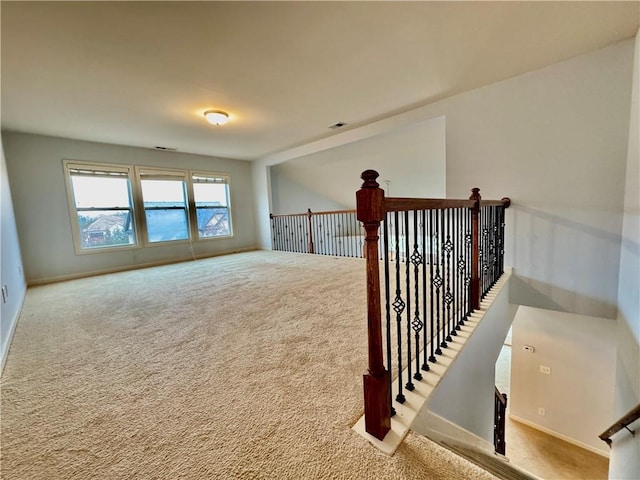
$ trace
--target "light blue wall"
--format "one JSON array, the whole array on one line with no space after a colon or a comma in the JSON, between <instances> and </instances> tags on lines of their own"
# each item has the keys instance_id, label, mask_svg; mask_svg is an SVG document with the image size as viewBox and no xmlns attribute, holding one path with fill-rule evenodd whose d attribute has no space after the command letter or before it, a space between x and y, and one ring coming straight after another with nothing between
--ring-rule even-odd
<instances>
[{"instance_id":1,"label":"light blue wall","mask_svg":"<svg viewBox=\"0 0 640 480\"><path fill-rule=\"evenodd\" d=\"M8 352L12 335L17 323L20 312L26 293L26 284L23 273L22 259L13 209L13 204L10 186L8 180L4 151L0 140L0 153L2 157L2 162L0 171L1 183L1 219L0 230L1 242L0 285L5 286L8 294L1 304L0 315L0 343L1 371L4 365Z\"/></svg>"},{"instance_id":2,"label":"light blue wall","mask_svg":"<svg viewBox=\"0 0 640 480\"><path fill-rule=\"evenodd\" d=\"M618 290L618 345L616 369L616 387L614 399L614 422L640 402L640 131L640 32L636 35L635 44L633 79L627 158L624 209ZM626 431L622 431L614 436L610 460L609 479L640 479L640 434L636 433L635 438ZM640 420L629 427L637 432L640 430Z\"/></svg>"},{"instance_id":3,"label":"light blue wall","mask_svg":"<svg viewBox=\"0 0 640 480\"><path fill-rule=\"evenodd\" d=\"M2 132L9 178L13 192L15 216L23 254L25 276L29 284L82 275L165 262L185 260L198 256L206 256L255 248L255 230L251 162L172 152L163 152L147 149L12 132ZM234 237L167 245L161 245L111 252L77 255L74 248L63 166L64 159L170 168L193 169L231 174L231 207Z\"/></svg>"}]
</instances>

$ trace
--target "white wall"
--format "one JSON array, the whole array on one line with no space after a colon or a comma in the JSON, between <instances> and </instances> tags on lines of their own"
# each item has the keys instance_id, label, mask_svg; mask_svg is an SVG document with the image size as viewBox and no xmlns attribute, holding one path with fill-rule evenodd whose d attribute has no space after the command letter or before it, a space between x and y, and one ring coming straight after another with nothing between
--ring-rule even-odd
<instances>
[{"instance_id":1,"label":"white wall","mask_svg":"<svg viewBox=\"0 0 640 480\"><path fill-rule=\"evenodd\" d=\"M635 37L635 47L632 94L624 198L624 210L618 291L618 343L616 369L616 385L612 423L640 402L640 165L640 31ZM613 436L614 443L611 451L609 477L617 479L640 479L640 433L633 437L625 430ZM636 421L630 428L640 432L640 421Z\"/></svg>"},{"instance_id":2,"label":"white wall","mask_svg":"<svg viewBox=\"0 0 640 480\"><path fill-rule=\"evenodd\" d=\"M442 116L446 116L446 193L449 198L468 198L469 186L479 186L484 198L512 197L513 205L507 212L506 263L514 267L515 277L512 287L512 303L609 318L616 318L618 295L618 275L631 85L633 41L629 40L554 65L469 92L357 129L351 130L263 160L265 165L324 150ZM393 160L387 159L384 168L393 169ZM335 175L343 176L345 169L341 166ZM268 216L257 220L268 224Z\"/></svg>"},{"instance_id":3,"label":"white wall","mask_svg":"<svg viewBox=\"0 0 640 480\"><path fill-rule=\"evenodd\" d=\"M514 267L517 279L512 288L512 303L609 318L616 317L617 286L628 127L628 115L633 46L631 40L594 52L451 99L447 107L447 191L450 196L465 195L468 183L477 183L485 197L511 196L513 203L507 214L506 262Z\"/></svg>"},{"instance_id":4,"label":"white wall","mask_svg":"<svg viewBox=\"0 0 640 480\"><path fill-rule=\"evenodd\" d=\"M193 242L193 251L196 256L206 256L256 247L251 166L250 162L162 151L11 132L2 132L10 184L14 195L14 209L24 262L25 277L29 283L58 279L70 276L193 258L189 244L155 246L112 252L78 255L74 251L62 160L69 159L125 164L198 169L231 174L231 203L234 234L232 238Z\"/></svg>"},{"instance_id":5,"label":"white wall","mask_svg":"<svg viewBox=\"0 0 640 480\"><path fill-rule=\"evenodd\" d=\"M270 168L267 162L263 161L254 161L251 166L251 170L253 182L254 202L254 209L256 240L256 246L261 249L271 249L271 230L269 214L272 213L271 196L271 189Z\"/></svg>"},{"instance_id":6,"label":"white wall","mask_svg":"<svg viewBox=\"0 0 640 480\"><path fill-rule=\"evenodd\" d=\"M510 416L596 452L608 455L609 447L597 437L609 426L613 405L613 399L616 339L614 320L520 306L516 314L512 328L512 343L510 397ZM552 368L550 376L539 371L541 365ZM524 350L525 345L534 347L534 353ZM538 408L545 408L544 416L539 414Z\"/></svg>"},{"instance_id":7,"label":"white wall","mask_svg":"<svg viewBox=\"0 0 640 480\"><path fill-rule=\"evenodd\" d=\"M303 186L309 193L310 198L321 196L347 209L355 209L355 193L362 185L361 174L365 169L376 169L380 175L378 182L393 197L444 198L446 190L445 167L445 117L439 117L426 120L314 153L289 160L272 167L272 181L276 173L278 179L287 178L290 183L279 182L271 185L273 198L285 199L291 195L288 190L297 185ZM298 205L281 204L282 211L289 211Z\"/></svg>"},{"instance_id":8,"label":"white wall","mask_svg":"<svg viewBox=\"0 0 640 480\"><path fill-rule=\"evenodd\" d=\"M499 293L446 373L429 399L427 407L420 412L411 429L426 436L433 427L430 414L435 414L492 443L493 436L495 374L495 364L512 321L516 308L508 303L510 282L507 282Z\"/></svg>"},{"instance_id":9,"label":"white wall","mask_svg":"<svg viewBox=\"0 0 640 480\"><path fill-rule=\"evenodd\" d=\"M277 167L271 167L271 189L273 214L289 214L305 212L310 208L313 212L340 210L353 208L336 202L317 192L312 191L281 173Z\"/></svg>"},{"instance_id":10,"label":"white wall","mask_svg":"<svg viewBox=\"0 0 640 480\"><path fill-rule=\"evenodd\" d=\"M26 283L23 272L22 258L15 220L10 186L8 180L4 151L0 140L0 154L2 158L0 173L1 186L0 191L1 220L0 227L0 285L6 286L8 295L5 302L0 303L0 373L4 366L12 335L15 328L26 293Z\"/></svg>"}]
</instances>

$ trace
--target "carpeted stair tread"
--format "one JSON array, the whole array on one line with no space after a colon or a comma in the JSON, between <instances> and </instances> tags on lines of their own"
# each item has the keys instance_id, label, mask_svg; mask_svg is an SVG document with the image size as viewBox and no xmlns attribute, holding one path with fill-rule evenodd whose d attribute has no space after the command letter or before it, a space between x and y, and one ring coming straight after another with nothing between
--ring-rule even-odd
<instances>
[{"instance_id":1,"label":"carpeted stair tread","mask_svg":"<svg viewBox=\"0 0 640 480\"><path fill-rule=\"evenodd\" d=\"M514 467L507 461L497 456L475 448L458 444L452 442L442 441L441 445L463 457L499 478L506 480L538 480L538 478Z\"/></svg>"}]
</instances>

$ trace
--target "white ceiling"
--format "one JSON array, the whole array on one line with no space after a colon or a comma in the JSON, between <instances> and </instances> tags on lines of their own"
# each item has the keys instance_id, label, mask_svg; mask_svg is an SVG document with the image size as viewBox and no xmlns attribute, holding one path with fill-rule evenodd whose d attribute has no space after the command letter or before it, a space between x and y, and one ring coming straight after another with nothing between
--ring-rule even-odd
<instances>
[{"instance_id":1,"label":"white ceiling","mask_svg":"<svg viewBox=\"0 0 640 480\"><path fill-rule=\"evenodd\" d=\"M252 160L310 142L463 92L554 63L633 36L640 26L639 2L157 2L43 2L1 2L2 129L145 147L176 147L179 151ZM206 109L226 109L232 117L224 127L211 127L201 115ZM329 130L328 126L342 120L350 125L341 130Z\"/></svg>"}]
</instances>

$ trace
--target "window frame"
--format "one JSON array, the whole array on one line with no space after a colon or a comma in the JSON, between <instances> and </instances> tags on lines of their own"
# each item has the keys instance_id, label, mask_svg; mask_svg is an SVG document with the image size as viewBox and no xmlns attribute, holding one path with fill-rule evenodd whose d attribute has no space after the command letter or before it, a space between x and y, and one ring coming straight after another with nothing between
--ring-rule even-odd
<instances>
[{"instance_id":1,"label":"window frame","mask_svg":"<svg viewBox=\"0 0 640 480\"><path fill-rule=\"evenodd\" d=\"M140 247L140 241L138 225L138 218L135 199L134 172L132 167L128 165L82 161L67 159L63 160L69 216L72 230L73 244L76 254L81 255L99 253L112 252L135 249ZM72 176L72 170L117 172L125 175L128 182L127 186L129 202L129 208L84 208L78 209L76 205L76 196L73 185ZM82 234L78 220L78 213L82 211L95 211L97 210L130 211L130 220L133 233L133 243L122 245L110 245L88 248L83 246Z\"/></svg>"},{"instance_id":2,"label":"window frame","mask_svg":"<svg viewBox=\"0 0 640 480\"><path fill-rule=\"evenodd\" d=\"M202 170L188 170L189 180L188 185L190 201L192 202L189 207L193 210L191 229L192 229L194 241L208 241L218 239L226 239L234 237L233 224L231 208L231 175L227 173L209 172ZM201 237L198 222L197 208L194 187L196 183L207 183L205 182L195 182L193 178L197 176L222 179L222 182L211 182L213 183L226 185L225 191L226 201L226 206L228 221L229 234L225 235L220 235L205 237Z\"/></svg>"},{"instance_id":3,"label":"window frame","mask_svg":"<svg viewBox=\"0 0 640 480\"><path fill-rule=\"evenodd\" d=\"M79 255L123 251L150 247L187 244L223 239L234 238L232 205L231 198L231 174L197 169L177 169L140 165L97 162L83 160L63 159L63 168L67 193L68 209L75 253ZM116 210L125 210L130 212L133 243L124 245L108 245L87 248L83 247L82 234L78 220L78 211L76 204L71 171L74 169L91 171L118 172L127 178L128 186L129 208L116 208ZM165 177L170 180L181 179L183 183L186 219L187 238L183 239L155 241L149 241L147 218L143 194L142 181L146 175L150 179L161 179ZM218 208L226 208L227 212L229 234L201 237L198 227L198 209L196 202L194 187L194 177L207 177L223 180L215 183L225 184L226 206ZM114 208L91 208L95 210L114 210Z\"/></svg>"},{"instance_id":4,"label":"window frame","mask_svg":"<svg viewBox=\"0 0 640 480\"><path fill-rule=\"evenodd\" d=\"M184 169L172 169L157 167L139 166L135 166L136 186L138 190L137 200L139 203L139 207L143 213L140 220L140 230L143 245L147 247L169 245L188 244L193 241L193 237L191 229L191 196L189 192L189 171ZM146 208L144 205L144 199L142 187L143 176L148 176L150 181L154 179L165 180L170 180L183 179L184 202L186 219L187 238L182 239L155 241L150 241L147 221Z\"/></svg>"}]
</instances>

